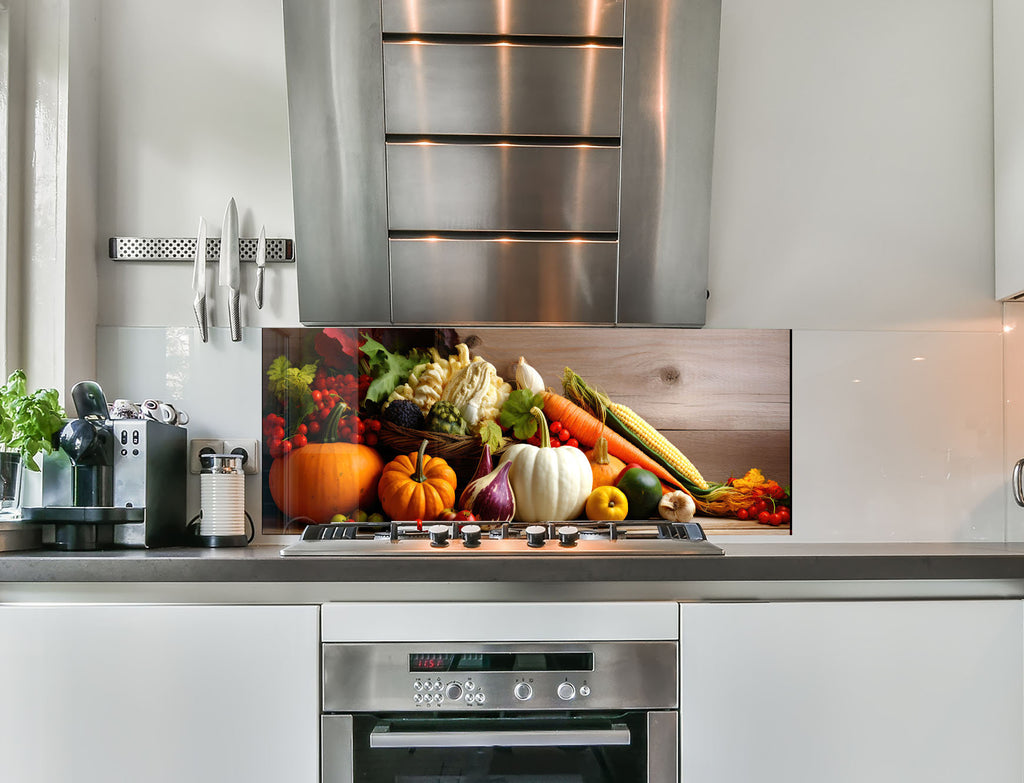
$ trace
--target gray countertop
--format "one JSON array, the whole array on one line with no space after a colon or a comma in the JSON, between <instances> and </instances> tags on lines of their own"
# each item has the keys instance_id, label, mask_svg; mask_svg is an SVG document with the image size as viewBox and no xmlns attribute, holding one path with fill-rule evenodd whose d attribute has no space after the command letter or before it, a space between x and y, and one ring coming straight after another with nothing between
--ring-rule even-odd
<instances>
[{"instance_id":1,"label":"gray countertop","mask_svg":"<svg viewBox=\"0 0 1024 783\"><path fill-rule=\"evenodd\" d=\"M276 586L278 596L290 595L302 600L336 600L338 596L402 598L427 591L433 596L504 594L547 596L552 589L562 595L595 595L684 599L799 597L960 597L1024 597L1024 543L817 544L805 543L718 543L725 556L649 556L509 555L494 557L477 553L443 557L421 556L280 557L280 545L262 545L233 549L181 548L87 552L37 550L0 554L0 600L15 594L11 587L106 584L131 594L145 595L140 585L250 585L246 595L270 595L268 585Z\"/></svg>"}]
</instances>

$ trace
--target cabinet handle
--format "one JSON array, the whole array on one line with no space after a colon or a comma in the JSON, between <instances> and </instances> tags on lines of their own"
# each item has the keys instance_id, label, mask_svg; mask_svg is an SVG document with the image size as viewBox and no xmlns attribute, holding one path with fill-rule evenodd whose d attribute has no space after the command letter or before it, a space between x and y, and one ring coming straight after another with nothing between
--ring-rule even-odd
<instances>
[{"instance_id":1,"label":"cabinet handle","mask_svg":"<svg viewBox=\"0 0 1024 783\"><path fill-rule=\"evenodd\" d=\"M1014 498L1016 502L1019 506L1024 507L1024 486L1022 486L1022 473L1024 473L1024 458L1017 461L1013 468L1012 487Z\"/></svg>"}]
</instances>

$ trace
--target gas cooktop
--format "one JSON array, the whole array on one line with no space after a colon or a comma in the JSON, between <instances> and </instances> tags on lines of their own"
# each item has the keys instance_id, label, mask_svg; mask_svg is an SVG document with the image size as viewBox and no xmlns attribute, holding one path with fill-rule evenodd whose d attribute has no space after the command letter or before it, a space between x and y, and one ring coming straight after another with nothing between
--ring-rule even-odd
<instances>
[{"instance_id":1,"label":"gas cooktop","mask_svg":"<svg viewBox=\"0 0 1024 783\"><path fill-rule=\"evenodd\" d=\"M538 555L546 556L603 555L614 556L723 555L722 549L709 543L699 522L674 523L653 521L622 522L468 523L395 522L373 525L363 523L309 524L297 542L281 549L281 556L345 556L364 555L383 556L404 555L409 556Z\"/></svg>"}]
</instances>

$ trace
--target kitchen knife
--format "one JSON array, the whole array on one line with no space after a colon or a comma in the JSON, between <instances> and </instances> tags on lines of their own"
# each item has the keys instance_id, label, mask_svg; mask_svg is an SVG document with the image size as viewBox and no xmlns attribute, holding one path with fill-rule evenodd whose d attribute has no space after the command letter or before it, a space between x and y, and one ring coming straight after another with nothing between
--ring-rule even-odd
<instances>
[{"instance_id":1,"label":"kitchen knife","mask_svg":"<svg viewBox=\"0 0 1024 783\"><path fill-rule=\"evenodd\" d=\"M235 200L231 198L228 203L223 223L219 263L219 285L229 288L229 322L232 341L241 341L241 336L239 304L240 288L240 273L239 268L240 256L238 232L238 218Z\"/></svg>"},{"instance_id":2,"label":"kitchen knife","mask_svg":"<svg viewBox=\"0 0 1024 783\"><path fill-rule=\"evenodd\" d=\"M208 326L206 300L206 252L207 226L205 218L201 216L199 224L192 285L195 295L193 305L201 338L204 343L208 341Z\"/></svg>"},{"instance_id":3,"label":"kitchen knife","mask_svg":"<svg viewBox=\"0 0 1024 783\"><path fill-rule=\"evenodd\" d=\"M266 237L265 226L261 226L260 232L257 244L255 263L256 263L256 281L254 295L254 299L257 309L262 309L263 304L264 280L266 257Z\"/></svg>"}]
</instances>

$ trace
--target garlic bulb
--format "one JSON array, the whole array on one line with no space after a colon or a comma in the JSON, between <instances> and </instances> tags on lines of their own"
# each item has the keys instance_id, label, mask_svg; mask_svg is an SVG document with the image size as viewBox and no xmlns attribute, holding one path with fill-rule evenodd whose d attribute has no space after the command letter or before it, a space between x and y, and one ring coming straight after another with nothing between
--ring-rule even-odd
<instances>
[{"instance_id":1,"label":"garlic bulb","mask_svg":"<svg viewBox=\"0 0 1024 783\"><path fill-rule=\"evenodd\" d=\"M676 490L664 494L658 504L658 510L661 517L672 522L690 522L695 515L696 507L694 499L687 492Z\"/></svg>"},{"instance_id":2,"label":"garlic bulb","mask_svg":"<svg viewBox=\"0 0 1024 783\"><path fill-rule=\"evenodd\" d=\"M532 393L537 394L543 392L545 387L542 377L533 367L526 363L525 358L521 356L518 361L514 366L514 375L517 385L521 389L529 389Z\"/></svg>"}]
</instances>

